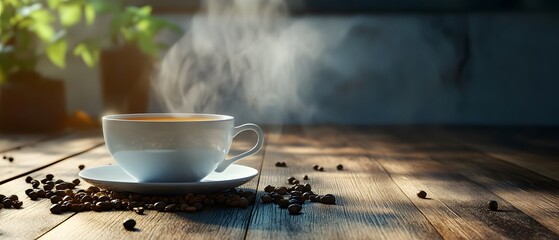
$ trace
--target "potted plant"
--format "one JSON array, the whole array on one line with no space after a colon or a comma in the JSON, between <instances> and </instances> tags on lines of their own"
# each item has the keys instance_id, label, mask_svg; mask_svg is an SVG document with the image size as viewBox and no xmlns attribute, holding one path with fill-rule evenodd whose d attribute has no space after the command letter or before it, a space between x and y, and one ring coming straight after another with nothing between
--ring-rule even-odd
<instances>
[{"instance_id":1,"label":"potted plant","mask_svg":"<svg viewBox=\"0 0 559 240\"><path fill-rule=\"evenodd\" d=\"M36 70L37 62L45 56L56 66L61 68L65 67L65 56L71 47L65 31L74 26L84 19L87 24L92 24L95 16L94 7L84 0L74 0L70 1L52 0L47 1L35 0L1 0L0 5L0 129L9 132L32 132L55 131L63 128L66 116L64 87L63 82L43 76Z\"/></svg>"},{"instance_id":2,"label":"potted plant","mask_svg":"<svg viewBox=\"0 0 559 240\"><path fill-rule=\"evenodd\" d=\"M102 50L100 54L101 81L104 105L108 111L116 113L138 113L147 111L149 88L149 78L153 67L154 61L157 57L160 49L168 46L157 42L156 35L166 28L180 34L180 28L164 20L151 15L152 10L150 6L137 7L133 6L122 7L118 5L104 6L104 13L108 13L112 16L108 36L103 38L110 40L110 47Z\"/></svg>"}]
</instances>

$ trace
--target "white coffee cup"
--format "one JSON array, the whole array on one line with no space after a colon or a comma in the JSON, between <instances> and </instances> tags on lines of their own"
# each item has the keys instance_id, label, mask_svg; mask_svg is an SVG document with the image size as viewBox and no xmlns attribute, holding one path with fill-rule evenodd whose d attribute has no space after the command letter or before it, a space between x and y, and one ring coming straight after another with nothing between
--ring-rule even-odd
<instances>
[{"instance_id":1,"label":"white coffee cup","mask_svg":"<svg viewBox=\"0 0 559 240\"><path fill-rule=\"evenodd\" d=\"M102 117L104 139L109 151L122 169L131 176L141 182L186 182L199 181L214 171L222 172L231 164L239 160L254 154L261 149L264 138L263 131L257 125L249 123L234 127L234 117L225 115L207 114L145 113L147 114L132 114L110 115ZM258 140L253 148L230 159L225 160L233 139L237 134L246 130L251 130L257 134Z\"/></svg>"}]
</instances>

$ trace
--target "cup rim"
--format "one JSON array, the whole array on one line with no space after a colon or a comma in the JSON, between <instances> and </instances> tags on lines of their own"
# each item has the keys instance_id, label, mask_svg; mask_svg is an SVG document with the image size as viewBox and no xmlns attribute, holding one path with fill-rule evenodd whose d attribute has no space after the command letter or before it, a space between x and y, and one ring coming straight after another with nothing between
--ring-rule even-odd
<instances>
[{"instance_id":1,"label":"cup rim","mask_svg":"<svg viewBox=\"0 0 559 240\"><path fill-rule=\"evenodd\" d=\"M218 122L233 120L234 117L227 115L214 114L194 113L136 113L134 114L116 114L106 115L102 117L102 120L125 122L151 123L189 123ZM175 117L180 118L197 117L201 117L208 118L207 120L191 121L151 121L147 120L127 119L128 118L132 118L135 117Z\"/></svg>"}]
</instances>

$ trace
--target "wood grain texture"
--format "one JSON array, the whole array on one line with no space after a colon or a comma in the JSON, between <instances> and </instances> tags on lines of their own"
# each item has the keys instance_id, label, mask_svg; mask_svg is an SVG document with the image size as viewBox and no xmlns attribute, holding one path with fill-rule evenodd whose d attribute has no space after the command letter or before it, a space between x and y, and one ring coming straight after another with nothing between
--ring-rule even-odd
<instances>
[{"instance_id":1,"label":"wood grain texture","mask_svg":"<svg viewBox=\"0 0 559 240\"><path fill-rule=\"evenodd\" d=\"M41 142L34 145L23 148L19 150L13 150L3 153L14 158L14 162L0 161L0 184L20 175L32 172L43 167L84 151L91 149L96 146L102 144L103 140L99 131L89 131L72 134L44 142Z\"/></svg>"},{"instance_id":2,"label":"wood grain texture","mask_svg":"<svg viewBox=\"0 0 559 240\"><path fill-rule=\"evenodd\" d=\"M448 141L446 137L439 135L442 133L432 132L432 134L423 134L419 136L404 133L408 139L413 136L414 141L429 142L439 147L437 150L433 150L423 151L433 159L446 166L451 167L465 177L470 181L478 184L489 190L504 200L531 217L555 233L559 235L559 182L509 162L493 158L483 153L467 148L461 148L459 143ZM524 228L533 229L534 226L527 224ZM409 143L410 148L414 148L414 143Z\"/></svg>"},{"instance_id":3,"label":"wood grain texture","mask_svg":"<svg viewBox=\"0 0 559 240\"><path fill-rule=\"evenodd\" d=\"M511 130L505 133L498 133L475 131L470 131L451 129L447 128L438 132L439 136L443 135L474 149L481 151L490 156L496 158L506 161L536 172L553 179L559 181L559 146L559 141L552 141L551 139L558 140L553 138L547 139L540 139L527 136L520 131L518 132ZM437 133L437 131L433 131L432 134Z\"/></svg>"},{"instance_id":4,"label":"wood grain texture","mask_svg":"<svg viewBox=\"0 0 559 240\"><path fill-rule=\"evenodd\" d=\"M132 212L115 211L111 212L83 212L75 215L46 234L40 239L242 239L245 235L253 205L246 208L239 209L225 208L209 208L197 213L169 213L153 211L146 211L147 215L138 215ZM243 133L234 140L230 155L235 155L250 148L255 143L254 136L249 133ZM260 169L263 153L261 152L246 159L240 160L240 164ZM136 219L138 231L125 231L121 223L128 218ZM258 180L258 176L240 187L255 191Z\"/></svg>"},{"instance_id":5,"label":"wood grain texture","mask_svg":"<svg viewBox=\"0 0 559 240\"><path fill-rule=\"evenodd\" d=\"M320 194L333 193L337 198L337 205L326 205L319 203L307 203L303 205L303 213L299 215L290 215L286 209L280 209L277 205L260 203L255 208L247 234L247 239L437 239L441 237L426 219L392 181L388 175L378 163L357 151L352 152L351 142L338 141L339 135L333 133L332 128L289 128L282 134L271 135L264 161L260 182L258 188L261 193L266 185L280 186L287 185L287 178L293 176L313 185L313 191ZM325 172L319 172L312 169L315 164L324 166ZM286 168L274 167L277 161L288 163ZM345 167L343 171L336 171L335 166L341 163ZM344 154L330 155L337 149L344 149ZM302 180L305 174L311 179L307 181ZM288 152L283 150L289 148Z\"/></svg>"},{"instance_id":6,"label":"wood grain texture","mask_svg":"<svg viewBox=\"0 0 559 240\"><path fill-rule=\"evenodd\" d=\"M2 152L5 152L11 150L24 148L24 146L36 143L40 141L47 140L53 138L62 136L62 134L49 135L35 134L26 135L14 134L0 134L0 153L3 153L2 155L6 155Z\"/></svg>"}]
</instances>

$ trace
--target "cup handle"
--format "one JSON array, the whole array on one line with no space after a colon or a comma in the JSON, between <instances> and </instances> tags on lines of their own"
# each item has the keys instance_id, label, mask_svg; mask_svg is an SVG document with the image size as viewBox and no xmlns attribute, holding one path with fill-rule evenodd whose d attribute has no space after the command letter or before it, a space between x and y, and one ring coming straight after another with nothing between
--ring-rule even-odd
<instances>
[{"instance_id":1,"label":"cup handle","mask_svg":"<svg viewBox=\"0 0 559 240\"><path fill-rule=\"evenodd\" d=\"M237 161L254 154L258 152L262 147L264 139L264 134L261 128L255 124L248 123L233 128L233 138L241 132L248 130L254 131L257 135L257 141L255 145L249 150L233 157L231 159L225 160L220 163L215 171L218 172L223 172L231 164Z\"/></svg>"}]
</instances>

